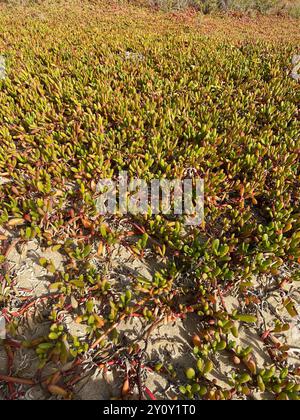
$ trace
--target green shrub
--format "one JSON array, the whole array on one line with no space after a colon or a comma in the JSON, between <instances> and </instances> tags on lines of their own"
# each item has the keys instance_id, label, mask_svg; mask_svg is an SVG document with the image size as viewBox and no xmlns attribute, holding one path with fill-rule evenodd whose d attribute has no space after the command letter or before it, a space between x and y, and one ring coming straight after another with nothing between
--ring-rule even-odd
<instances>
[{"instance_id":1,"label":"green shrub","mask_svg":"<svg viewBox=\"0 0 300 420\"><path fill-rule=\"evenodd\" d=\"M147 2L150 6L158 8L165 11L171 11L182 10L193 7L205 14L211 13L220 10L228 10L244 12L256 11L263 14L269 13L273 13L275 14L281 12L286 13L293 17L297 18L300 17L300 4L297 0L289 4L287 4L281 0L147 0Z\"/></svg>"},{"instance_id":2,"label":"green shrub","mask_svg":"<svg viewBox=\"0 0 300 420\"><path fill-rule=\"evenodd\" d=\"M300 2L299 4L291 5L291 6L286 9L288 9L288 13L291 17L296 18L300 18Z\"/></svg>"},{"instance_id":3,"label":"green shrub","mask_svg":"<svg viewBox=\"0 0 300 420\"><path fill-rule=\"evenodd\" d=\"M276 3L278 3L278 0L230 0L229 5L230 9L246 12L252 10L256 10L262 13L266 13L268 11L272 8L276 6Z\"/></svg>"}]
</instances>

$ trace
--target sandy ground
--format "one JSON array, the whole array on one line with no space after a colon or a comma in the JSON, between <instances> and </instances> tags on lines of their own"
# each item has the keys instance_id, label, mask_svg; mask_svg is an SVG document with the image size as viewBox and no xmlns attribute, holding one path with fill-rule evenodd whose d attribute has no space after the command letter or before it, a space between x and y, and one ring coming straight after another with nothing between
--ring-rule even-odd
<instances>
[{"instance_id":1,"label":"sandy ground","mask_svg":"<svg viewBox=\"0 0 300 420\"><path fill-rule=\"evenodd\" d=\"M144 358L145 362L155 363L161 361L168 367L171 363L184 383L184 370L193 364L192 347L192 336L200 331L196 316L192 314L185 320L179 319L170 323L159 325L153 332L150 337ZM22 295L24 289L31 290L35 296L40 296L48 292L52 278L48 271L39 265L39 259L43 257L52 260L57 269L63 270L64 259L60 253L40 248L36 240L13 247L8 256L9 269L13 274L16 281L14 290L15 296ZM120 397L124 375L117 367L106 370L100 370L94 366L87 364L88 368L84 373L80 382L74 386L74 397L80 399L90 399L101 400ZM150 279L156 267L151 258L143 261L134 258L123 245L118 245L113 249L108 269L114 282L114 289L121 290L125 288L131 276L139 275ZM292 328L286 333L280 335L291 348L289 352L290 362L299 367L300 341L300 317L292 319L282 308L282 299L279 292L273 292L261 306L260 314L267 327L273 327L275 313L283 322L288 322L292 324ZM176 378L153 371L144 371L144 383L158 399L173 398L176 384ZM11 375L26 378L32 378L36 373L39 361L34 351L21 349L16 351ZM244 346L252 345L254 349L254 354L258 367L263 367L272 363L261 339L255 329L245 327L240 333L240 343ZM19 328L18 337L26 340L40 337L47 329L49 321L43 317L43 308L39 307L39 312L26 318ZM131 320L120 324L119 328L121 340L126 344L140 339L140 346L143 347L143 336L146 326L139 318L131 318ZM227 355L218 357L214 362L217 369L211 373L211 379L216 379L220 385L227 386L226 377L235 367ZM41 386L29 387L20 386L21 398L30 399L54 399ZM65 321L69 331L78 336L84 335L86 330L66 316ZM0 374L7 374L7 362L5 350L0 345ZM229 311L241 306L237 297L230 296L225 298L226 307ZM300 305L299 288L289 285L290 292L298 303L297 309L300 314ZM48 374L56 371L56 366L48 366L47 370ZM5 385L0 383L0 391ZM134 397L138 397L138 389Z\"/></svg>"}]
</instances>

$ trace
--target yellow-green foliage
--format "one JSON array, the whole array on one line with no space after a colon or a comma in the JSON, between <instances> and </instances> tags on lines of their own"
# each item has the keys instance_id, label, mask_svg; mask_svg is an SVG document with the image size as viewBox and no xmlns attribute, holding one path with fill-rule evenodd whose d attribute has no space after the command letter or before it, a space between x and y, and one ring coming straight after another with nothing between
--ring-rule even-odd
<instances>
[{"instance_id":1,"label":"yellow-green foliage","mask_svg":"<svg viewBox=\"0 0 300 420\"><path fill-rule=\"evenodd\" d=\"M15 8L1 6L0 23L0 53L6 56L7 77L0 81L0 173L12 182L0 186L0 225L11 231L20 225L20 236L24 242L35 237L44 245L58 247L68 260L64 272L57 272L49 260L40 261L55 277L54 289L82 304L80 310L73 305L72 314L89 327L89 336L84 344L64 333L55 313L70 301L54 298L50 318L53 322L47 343L38 343L37 350L43 365L49 360L64 362L88 350L92 343L96 347L104 332L132 313L138 313L148 322L155 322L155 317L193 312L207 333L193 352L198 359L198 373L190 369L186 378L195 382L193 386L181 384L180 391L190 399L195 395L215 399L214 386L202 379L214 368L207 359L211 353L228 349L250 366L249 350L237 348L227 337L237 334L236 325L244 322L255 323L257 314L249 302L238 312L229 313L215 307L217 284L221 289L234 288L242 300L247 292L255 290L253 279L271 275L279 285L290 272L289 282L299 279L300 233L299 154L300 150L299 85L289 77L292 56L297 52L294 38L286 43L249 40L236 42L203 35L191 26L171 21L166 17L115 5L98 9L89 3L57 5ZM133 177L154 178L183 178L186 168L194 168L205 181L205 223L192 230L163 218L140 218L138 222L153 241L153 252L168 259L164 271L155 274L152 283L135 278L125 295L107 293L110 287L90 262L100 242L109 248L119 236L105 227L94 206L95 184L99 179L117 175L119 170L128 170ZM229 383L236 393L249 395L249 389L266 388L278 399L299 399L298 388L294 382L293 367L288 370L289 382L280 370L285 359L278 359L276 372L257 372L251 367L248 375L236 374ZM290 297L284 304L291 316L296 316ZM125 59L128 51L139 54L142 60ZM223 392L220 398L231 398L233 394ZM187 272L191 281L184 288ZM89 302L93 297L98 303L94 306Z\"/></svg>"}]
</instances>

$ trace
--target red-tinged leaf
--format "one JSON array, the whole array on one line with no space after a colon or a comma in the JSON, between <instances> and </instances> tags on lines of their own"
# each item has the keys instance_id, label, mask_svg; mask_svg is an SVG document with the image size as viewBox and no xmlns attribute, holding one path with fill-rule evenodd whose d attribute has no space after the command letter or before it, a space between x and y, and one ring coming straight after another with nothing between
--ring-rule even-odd
<instances>
[{"instance_id":1,"label":"red-tinged leaf","mask_svg":"<svg viewBox=\"0 0 300 420\"><path fill-rule=\"evenodd\" d=\"M146 387L145 386L145 391L149 398L154 401L154 400L158 400L156 398L150 390Z\"/></svg>"}]
</instances>

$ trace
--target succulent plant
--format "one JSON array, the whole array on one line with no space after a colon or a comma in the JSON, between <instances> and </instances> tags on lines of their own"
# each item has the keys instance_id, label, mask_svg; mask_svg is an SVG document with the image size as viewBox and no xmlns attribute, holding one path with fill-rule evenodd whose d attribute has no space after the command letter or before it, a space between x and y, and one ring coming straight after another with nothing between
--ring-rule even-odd
<instances>
[{"instance_id":1,"label":"succulent plant","mask_svg":"<svg viewBox=\"0 0 300 420\"><path fill-rule=\"evenodd\" d=\"M284 43L275 40L228 40L221 36L202 36L197 28L156 14L142 23L128 12L107 14L103 8L91 16L91 4L68 10L63 18L53 4L46 4L44 12L47 20L40 20L5 6L0 6L0 53L5 52L6 78L0 78L0 175L10 180L0 184L0 226L25 243L36 241L43 249L50 248L64 257L64 270L57 268L51 259L41 256L39 263L47 272L50 283L49 292L38 301L45 304L49 330L47 334L22 345L36 350L42 370L48 363L80 365L83 356L93 357L93 366L107 368L116 365L125 377L123 393L127 397L138 383L142 395L138 369L152 369L172 383L177 398L222 400L252 398L255 392L266 393L279 400L299 400L299 370L288 362L288 349L277 337L290 329L290 318L297 319L298 311L295 296L284 289L283 284L300 281L300 233L299 154L300 148L299 87L286 73L286 67L297 45L297 39ZM189 167L205 181L205 219L200 226L187 227L183 219L160 215L126 216L126 225L120 215L105 217L97 212L97 183L100 179L115 178L125 169L132 178L155 179L183 179ZM144 342L159 324L188 318L192 313L194 329L190 345L190 365L185 372L160 360L141 362L143 352L137 339L128 345L122 342L120 323L139 317L145 328ZM18 294L13 273L7 271L7 251L11 242L4 236L0 236L0 309L6 316L10 333L15 335L28 310L38 305L34 299L22 300ZM110 258L116 245L122 245L133 257L142 261L150 254L155 261L152 278L128 273L126 287L117 288L111 278ZM266 291L262 284L264 278L272 278L282 298L281 313L274 316L268 330L260 319L260 310ZM260 335L271 364L259 366L252 347L244 347L239 335L247 328ZM221 355L232 365L226 388L212 376L220 369L218 361ZM87 330L84 338L73 336L62 321L65 314ZM238 297L239 309L228 309L225 297L231 293ZM52 394L70 398L69 394L52 382L49 389Z\"/></svg>"}]
</instances>

